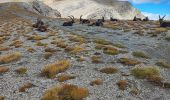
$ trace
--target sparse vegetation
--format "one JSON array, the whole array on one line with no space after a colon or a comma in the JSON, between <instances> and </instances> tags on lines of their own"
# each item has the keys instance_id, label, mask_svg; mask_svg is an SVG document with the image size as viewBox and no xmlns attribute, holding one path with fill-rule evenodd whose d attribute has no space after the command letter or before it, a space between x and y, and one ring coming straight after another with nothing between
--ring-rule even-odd
<instances>
[{"instance_id":1,"label":"sparse vegetation","mask_svg":"<svg viewBox=\"0 0 170 100\"><path fill-rule=\"evenodd\" d=\"M16 52L12 53L0 56L0 64L8 63L13 61L18 60L21 58L21 53L19 52Z\"/></svg>"},{"instance_id":2,"label":"sparse vegetation","mask_svg":"<svg viewBox=\"0 0 170 100\"><path fill-rule=\"evenodd\" d=\"M56 52L56 49L52 48L49 48L49 47L45 49L45 52Z\"/></svg>"},{"instance_id":3,"label":"sparse vegetation","mask_svg":"<svg viewBox=\"0 0 170 100\"><path fill-rule=\"evenodd\" d=\"M15 70L15 72L19 74L26 74L27 70L27 68L22 67Z\"/></svg>"},{"instance_id":4,"label":"sparse vegetation","mask_svg":"<svg viewBox=\"0 0 170 100\"><path fill-rule=\"evenodd\" d=\"M77 45L76 46L68 47L65 49L67 51L74 54L80 53L86 50L82 47Z\"/></svg>"},{"instance_id":5,"label":"sparse vegetation","mask_svg":"<svg viewBox=\"0 0 170 100\"><path fill-rule=\"evenodd\" d=\"M80 88L74 85L69 84L65 84L61 86L57 86L53 87L45 92L41 99L42 100L83 100L83 98L87 97L89 93L87 89L85 88Z\"/></svg>"},{"instance_id":6,"label":"sparse vegetation","mask_svg":"<svg viewBox=\"0 0 170 100\"><path fill-rule=\"evenodd\" d=\"M149 58L149 56L145 53L141 51L134 51L132 54L133 56L141 58Z\"/></svg>"},{"instance_id":7,"label":"sparse vegetation","mask_svg":"<svg viewBox=\"0 0 170 100\"><path fill-rule=\"evenodd\" d=\"M169 64L166 62L162 60L160 60L156 62L156 65L164 68L170 68L170 64Z\"/></svg>"},{"instance_id":8,"label":"sparse vegetation","mask_svg":"<svg viewBox=\"0 0 170 100\"><path fill-rule=\"evenodd\" d=\"M27 83L25 84L19 88L19 92L25 92L26 90L27 89L28 89L34 86L32 83Z\"/></svg>"},{"instance_id":9,"label":"sparse vegetation","mask_svg":"<svg viewBox=\"0 0 170 100\"><path fill-rule=\"evenodd\" d=\"M116 49L116 48L109 46L108 46L104 48L103 51L105 54L114 55L115 55L119 54L119 50Z\"/></svg>"},{"instance_id":10,"label":"sparse vegetation","mask_svg":"<svg viewBox=\"0 0 170 100\"><path fill-rule=\"evenodd\" d=\"M119 71L118 70L118 69L114 67L108 67L100 69L100 72L108 74L113 74Z\"/></svg>"},{"instance_id":11,"label":"sparse vegetation","mask_svg":"<svg viewBox=\"0 0 170 100\"><path fill-rule=\"evenodd\" d=\"M8 71L10 69L7 67L0 66L0 73L4 73Z\"/></svg>"},{"instance_id":12,"label":"sparse vegetation","mask_svg":"<svg viewBox=\"0 0 170 100\"><path fill-rule=\"evenodd\" d=\"M59 82L63 82L68 80L73 79L76 77L74 76L63 74L59 76L58 75L58 80Z\"/></svg>"},{"instance_id":13,"label":"sparse vegetation","mask_svg":"<svg viewBox=\"0 0 170 100\"><path fill-rule=\"evenodd\" d=\"M128 82L125 80L120 80L115 84L117 84L120 90L125 90L127 88Z\"/></svg>"},{"instance_id":14,"label":"sparse vegetation","mask_svg":"<svg viewBox=\"0 0 170 100\"><path fill-rule=\"evenodd\" d=\"M91 57L92 63L101 63L102 62L101 57L97 56L93 56Z\"/></svg>"},{"instance_id":15,"label":"sparse vegetation","mask_svg":"<svg viewBox=\"0 0 170 100\"><path fill-rule=\"evenodd\" d=\"M68 39L71 41L83 43L85 42L85 39L83 37L74 35L75 36L72 36Z\"/></svg>"},{"instance_id":16,"label":"sparse vegetation","mask_svg":"<svg viewBox=\"0 0 170 100\"><path fill-rule=\"evenodd\" d=\"M100 85L104 82L101 81L103 80L97 79L90 82L90 84L91 86Z\"/></svg>"},{"instance_id":17,"label":"sparse vegetation","mask_svg":"<svg viewBox=\"0 0 170 100\"><path fill-rule=\"evenodd\" d=\"M43 43L39 41L35 44L38 46L47 46L48 44L47 43Z\"/></svg>"},{"instance_id":18,"label":"sparse vegetation","mask_svg":"<svg viewBox=\"0 0 170 100\"><path fill-rule=\"evenodd\" d=\"M131 70L132 75L133 75L137 78L143 78L141 79L148 78L154 76L160 76L160 72L159 68L155 67L136 67Z\"/></svg>"},{"instance_id":19,"label":"sparse vegetation","mask_svg":"<svg viewBox=\"0 0 170 100\"><path fill-rule=\"evenodd\" d=\"M0 100L4 100L4 97L2 96L0 96Z\"/></svg>"},{"instance_id":20,"label":"sparse vegetation","mask_svg":"<svg viewBox=\"0 0 170 100\"><path fill-rule=\"evenodd\" d=\"M55 76L56 74L62 72L68 68L70 67L70 61L66 60L60 60L51 64L46 65L42 70L42 74L47 77L50 78L56 77Z\"/></svg>"},{"instance_id":21,"label":"sparse vegetation","mask_svg":"<svg viewBox=\"0 0 170 100\"><path fill-rule=\"evenodd\" d=\"M52 55L54 53L49 52L45 52L44 54L44 58L47 59L49 59Z\"/></svg>"},{"instance_id":22,"label":"sparse vegetation","mask_svg":"<svg viewBox=\"0 0 170 100\"><path fill-rule=\"evenodd\" d=\"M121 58L117 61L125 65L133 66L134 65L140 64L140 61L133 59L125 58Z\"/></svg>"},{"instance_id":23,"label":"sparse vegetation","mask_svg":"<svg viewBox=\"0 0 170 100\"><path fill-rule=\"evenodd\" d=\"M30 47L30 48L27 49L28 52L32 53L36 51L35 49Z\"/></svg>"}]
</instances>

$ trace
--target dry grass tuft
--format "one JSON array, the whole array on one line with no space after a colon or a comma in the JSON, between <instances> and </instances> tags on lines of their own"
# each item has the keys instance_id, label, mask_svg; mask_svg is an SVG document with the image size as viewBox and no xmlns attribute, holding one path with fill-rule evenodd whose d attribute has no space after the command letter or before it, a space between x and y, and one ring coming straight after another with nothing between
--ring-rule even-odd
<instances>
[{"instance_id":1,"label":"dry grass tuft","mask_svg":"<svg viewBox=\"0 0 170 100\"><path fill-rule=\"evenodd\" d=\"M133 66L134 65L140 64L140 62L138 60L126 58L121 58L117 61L125 65Z\"/></svg>"},{"instance_id":2,"label":"dry grass tuft","mask_svg":"<svg viewBox=\"0 0 170 100\"><path fill-rule=\"evenodd\" d=\"M115 55L119 54L119 50L116 49L116 48L109 46L108 46L104 48L103 51L105 54L114 55Z\"/></svg>"},{"instance_id":3,"label":"dry grass tuft","mask_svg":"<svg viewBox=\"0 0 170 100\"><path fill-rule=\"evenodd\" d=\"M97 56L93 56L91 57L92 63L101 63L102 62L101 57Z\"/></svg>"},{"instance_id":4,"label":"dry grass tuft","mask_svg":"<svg viewBox=\"0 0 170 100\"><path fill-rule=\"evenodd\" d=\"M86 42L85 41L85 39L83 37L74 35L75 36L72 36L68 39L71 41L82 43Z\"/></svg>"},{"instance_id":5,"label":"dry grass tuft","mask_svg":"<svg viewBox=\"0 0 170 100\"><path fill-rule=\"evenodd\" d=\"M118 72L118 69L114 67L106 67L108 68L104 68L100 69L100 72L108 74L113 74Z\"/></svg>"},{"instance_id":6,"label":"dry grass tuft","mask_svg":"<svg viewBox=\"0 0 170 100\"><path fill-rule=\"evenodd\" d=\"M24 43L19 40L16 40L12 42L9 46L15 46L15 48L17 48L23 45L21 44Z\"/></svg>"},{"instance_id":7,"label":"dry grass tuft","mask_svg":"<svg viewBox=\"0 0 170 100\"><path fill-rule=\"evenodd\" d=\"M42 40L46 38L38 35L31 35L29 36L28 36L27 40Z\"/></svg>"},{"instance_id":8,"label":"dry grass tuft","mask_svg":"<svg viewBox=\"0 0 170 100\"><path fill-rule=\"evenodd\" d=\"M50 52L45 52L44 54L44 58L47 59L48 59L54 54Z\"/></svg>"},{"instance_id":9,"label":"dry grass tuft","mask_svg":"<svg viewBox=\"0 0 170 100\"><path fill-rule=\"evenodd\" d=\"M156 62L156 65L164 68L170 68L170 64L169 64L166 62L162 60L160 60Z\"/></svg>"},{"instance_id":10,"label":"dry grass tuft","mask_svg":"<svg viewBox=\"0 0 170 100\"><path fill-rule=\"evenodd\" d=\"M155 67L136 67L131 70L132 75L133 75L137 78L142 78L140 79L148 78L154 76L160 76L160 72L159 68Z\"/></svg>"},{"instance_id":11,"label":"dry grass tuft","mask_svg":"<svg viewBox=\"0 0 170 100\"><path fill-rule=\"evenodd\" d=\"M11 47L5 46L0 45L0 51L8 51L10 48Z\"/></svg>"},{"instance_id":12,"label":"dry grass tuft","mask_svg":"<svg viewBox=\"0 0 170 100\"><path fill-rule=\"evenodd\" d=\"M8 67L4 67L0 66L0 73L4 73L8 71L10 69Z\"/></svg>"},{"instance_id":13,"label":"dry grass tuft","mask_svg":"<svg viewBox=\"0 0 170 100\"><path fill-rule=\"evenodd\" d=\"M30 47L30 48L27 49L28 52L32 53L36 51L36 50Z\"/></svg>"},{"instance_id":14,"label":"dry grass tuft","mask_svg":"<svg viewBox=\"0 0 170 100\"><path fill-rule=\"evenodd\" d=\"M21 58L21 53L19 52L16 52L12 53L0 56L0 64L8 63L13 61L18 60Z\"/></svg>"},{"instance_id":15,"label":"dry grass tuft","mask_svg":"<svg viewBox=\"0 0 170 100\"><path fill-rule=\"evenodd\" d=\"M56 49L52 48L49 48L49 47L45 49L45 52L56 52Z\"/></svg>"},{"instance_id":16,"label":"dry grass tuft","mask_svg":"<svg viewBox=\"0 0 170 100\"><path fill-rule=\"evenodd\" d=\"M5 98L2 96L0 96L0 100L4 100Z\"/></svg>"},{"instance_id":17,"label":"dry grass tuft","mask_svg":"<svg viewBox=\"0 0 170 100\"><path fill-rule=\"evenodd\" d=\"M80 53L86 50L82 47L77 45L76 46L68 47L65 49L67 51L74 54Z\"/></svg>"},{"instance_id":18,"label":"dry grass tuft","mask_svg":"<svg viewBox=\"0 0 170 100\"><path fill-rule=\"evenodd\" d=\"M58 80L59 82L63 82L68 80L73 79L76 77L74 76L64 74L59 76L58 75Z\"/></svg>"},{"instance_id":19,"label":"dry grass tuft","mask_svg":"<svg viewBox=\"0 0 170 100\"><path fill-rule=\"evenodd\" d=\"M55 62L51 64L46 65L42 70L42 74L49 78L51 78L55 77L56 74L62 72L70 67L70 61L66 60L62 60Z\"/></svg>"},{"instance_id":20,"label":"dry grass tuft","mask_svg":"<svg viewBox=\"0 0 170 100\"><path fill-rule=\"evenodd\" d=\"M132 53L133 56L141 58L149 58L149 56L145 53L141 51L136 51Z\"/></svg>"},{"instance_id":21,"label":"dry grass tuft","mask_svg":"<svg viewBox=\"0 0 170 100\"><path fill-rule=\"evenodd\" d=\"M117 83L118 86L120 90L125 90L127 88L128 82L125 80L119 80Z\"/></svg>"},{"instance_id":22,"label":"dry grass tuft","mask_svg":"<svg viewBox=\"0 0 170 100\"><path fill-rule=\"evenodd\" d=\"M27 70L27 68L21 68L23 67L16 69L15 72L19 74L26 74Z\"/></svg>"},{"instance_id":23,"label":"dry grass tuft","mask_svg":"<svg viewBox=\"0 0 170 100\"><path fill-rule=\"evenodd\" d=\"M47 43L43 43L39 41L35 44L38 46L47 46L48 44Z\"/></svg>"},{"instance_id":24,"label":"dry grass tuft","mask_svg":"<svg viewBox=\"0 0 170 100\"><path fill-rule=\"evenodd\" d=\"M100 85L104 82L103 81L99 79L92 81L90 83L91 86Z\"/></svg>"},{"instance_id":25,"label":"dry grass tuft","mask_svg":"<svg viewBox=\"0 0 170 100\"><path fill-rule=\"evenodd\" d=\"M109 41L102 39L96 39L95 38L94 43L104 45L110 45L113 44Z\"/></svg>"},{"instance_id":26,"label":"dry grass tuft","mask_svg":"<svg viewBox=\"0 0 170 100\"><path fill-rule=\"evenodd\" d=\"M26 90L27 89L28 89L34 86L32 83L27 83L25 84L19 88L19 92L25 92Z\"/></svg>"},{"instance_id":27,"label":"dry grass tuft","mask_svg":"<svg viewBox=\"0 0 170 100\"><path fill-rule=\"evenodd\" d=\"M88 90L85 88L80 88L74 85L69 84L65 84L61 86L57 86L53 87L45 92L41 99L42 100L83 100L83 98L87 97L89 94Z\"/></svg>"}]
</instances>

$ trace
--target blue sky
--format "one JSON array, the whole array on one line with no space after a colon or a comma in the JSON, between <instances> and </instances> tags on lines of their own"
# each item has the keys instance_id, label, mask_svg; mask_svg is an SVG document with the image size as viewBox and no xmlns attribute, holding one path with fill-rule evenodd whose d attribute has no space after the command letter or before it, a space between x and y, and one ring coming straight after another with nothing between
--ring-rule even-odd
<instances>
[{"instance_id":1,"label":"blue sky","mask_svg":"<svg viewBox=\"0 0 170 100\"><path fill-rule=\"evenodd\" d=\"M138 9L146 16L149 16L151 20L152 19L158 19L158 15L162 15L160 16L166 15L166 19L169 19L170 21L170 0L127 0L129 1Z\"/></svg>"}]
</instances>

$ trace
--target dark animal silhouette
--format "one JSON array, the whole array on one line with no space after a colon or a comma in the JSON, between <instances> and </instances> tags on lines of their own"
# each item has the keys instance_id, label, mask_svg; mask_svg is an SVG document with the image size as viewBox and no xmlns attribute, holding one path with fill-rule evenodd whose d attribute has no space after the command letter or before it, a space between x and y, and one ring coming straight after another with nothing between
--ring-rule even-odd
<instances>
[{"instance_id":1,"label":"dark animal silhouette","mask_svg":"<svg viewBox=\"0 0 170 100\"><path fill-rule=\"evenodd\" d=\"M63 26L73 26L73 23L75 23L74 18L74 16L67 16L72 20L70 21L65 22L64 21Z\"/></svg>"},{"instance_id":2,"label":"dark animal silhouette","mask_svg":"<svg viewBox=\"0 0 170 100\"><path fill-rule=\"evenodd\" d=\"M150 18L146 17L142 20L145 21L149 21L149 19Z\"/></svg>"},{"instance_id":3,"label":"dark animal silhouette","mask_svg":"<svg viewBox=\"0 0 170 100\"><path fill-rule=\"evenodd\" d=\"M83 24L89 24L90 22L90 20L86 19L82 19L83 14L82 16L81 14L80 19L80 23Z\"/></svg>"},{"instance_id":4,"label":"dark animal silhouette","mask_svg":"<svg viewBox=\"0 0 170 100\"><path fill-rule=\"evenodd\" d=\"M113 19L115 18L110 17L110 21L118 21L118 19Z\"/></svg>"},{"instance_id":5,"label":"dark animal silhouette","mask_svg":"<svg viewBox=\"0 0 170 100\"><path fill-rule=\"evenodd\" d=\"M137 18L136 15L133 20L134 21L142 21L142 19L141 18Z\"/></svg>"},{"instance_id":6,"label":"dark animal silhouette","mask_svg":"<svg viewBox=\"0 0 170 100\"><path fill-rule=\"evenodd\" d=\"M43 32L47 31L48 26L43 24L45 23L39 18L37 18L37 22L34 24L33 25L34 28L37 28L38 31Z\"/></svg>"},{"instance_id":7,"label":"dark animal silhouette","mask_svg":"<svg viewBox=\"0 0 170 100\"><path fill-rule=\"evenodd\" d=\"M103 22L105 22L105 20L103 16L102 19L99 19L95 22L91 24L88 25L90 26L103 26Z\"/></svg>"},{"instance_id":8,"label":"dark animal silhouette","mask_svg":"<svg viewBox=\"0 0 170 100\"><path fill-rule=\"evenodd\" d=\"M166 15L161 18L159 14L159 17L160 27L170 27L170 22L165 22L164 19Z\"/></svg>"}]
</instances>

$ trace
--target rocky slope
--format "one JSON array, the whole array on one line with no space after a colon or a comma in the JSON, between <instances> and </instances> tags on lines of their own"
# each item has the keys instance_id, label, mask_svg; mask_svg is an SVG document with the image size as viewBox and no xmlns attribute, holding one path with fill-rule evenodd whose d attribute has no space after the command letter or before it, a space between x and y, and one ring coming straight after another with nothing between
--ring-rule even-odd
<instances>
[{"instance_id":1,"label":"rocky slope","mask_svg":"<svg viewBox=\"0 0 170 100\"><path fill-rule=\"evenodd\" d=\"M56 9L61 13L62 17L67 17L69 15L73 15L77 18L81 17L80 16L80 15L84 15L84 18L101 18L101 16L105 16L105 18L110 19L108 18L112 17L120 19L131 19L135 16L142 18L144 17L142 13L131 5L128 1L124 1L106 0L48 0L44 0L44 4L45 3L54 9Z\"/></svg>"}]
</instances>

